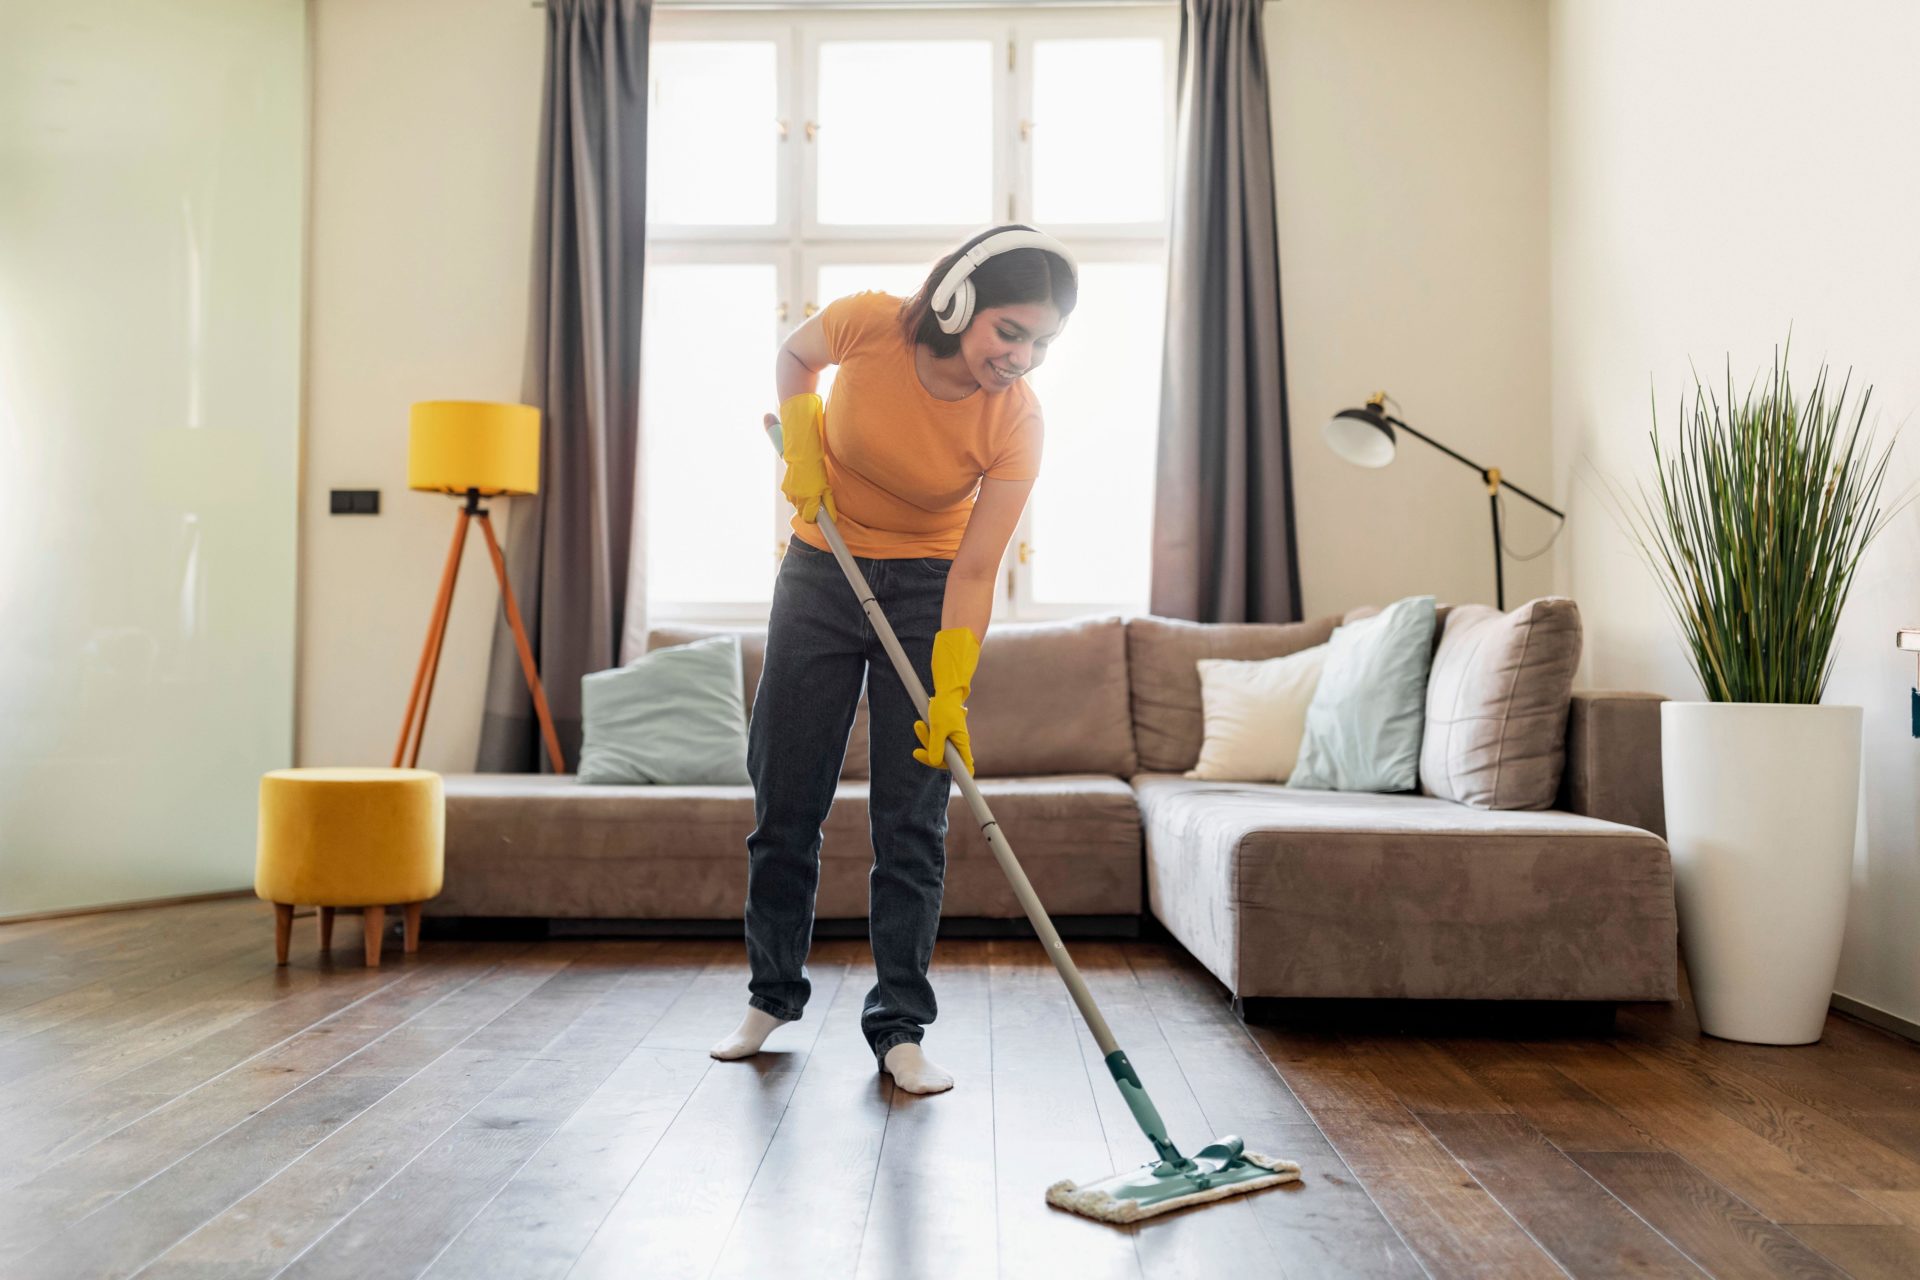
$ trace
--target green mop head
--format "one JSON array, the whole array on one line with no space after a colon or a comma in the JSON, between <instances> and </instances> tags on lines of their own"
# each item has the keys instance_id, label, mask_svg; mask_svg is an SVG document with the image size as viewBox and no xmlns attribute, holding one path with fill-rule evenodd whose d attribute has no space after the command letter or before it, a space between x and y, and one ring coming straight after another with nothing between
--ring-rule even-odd
<instances>
[{"instance_id":1,"label":"green mop head","mask_svg":"<svg viewBox=\"0 0 1920 1280\"><path fill-rule=\"evenodd\" d=\"M1155 1215L1299 1179L1298 1164L1244 1151L1240 1138L1229 1136L1200 1150L1191 1160L1182 1159L1183 1168L1168 1159L1150 1163L1083 1186L1066 1179L1049 1187L1045 1197L1051 1205L1110 1223L1127 1224Z\"/></svg>"}]
</instances>

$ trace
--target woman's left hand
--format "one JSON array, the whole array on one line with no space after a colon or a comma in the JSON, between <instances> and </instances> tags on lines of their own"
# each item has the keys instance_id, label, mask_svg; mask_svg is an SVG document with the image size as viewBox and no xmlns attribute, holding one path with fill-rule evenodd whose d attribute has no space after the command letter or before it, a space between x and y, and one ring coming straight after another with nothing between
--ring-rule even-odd
<instances>
[{"instance_id":1,"label":"woman's left hand","mask_svg":"<svg viewBox=\"0 0 1920 1280\"><path fill-rule=\"evenodd\" d=\"M941 630L935 634L931 664L935 689L929 700L928 720L916 720L914 728L922 747L913 753L916 760L933 768L946 768L946 744L950 739L957 748L969 774L975 773L966 718L965 701L978 660L979 644L969 627L954 627Z\"/></svg>"}]
</instances>

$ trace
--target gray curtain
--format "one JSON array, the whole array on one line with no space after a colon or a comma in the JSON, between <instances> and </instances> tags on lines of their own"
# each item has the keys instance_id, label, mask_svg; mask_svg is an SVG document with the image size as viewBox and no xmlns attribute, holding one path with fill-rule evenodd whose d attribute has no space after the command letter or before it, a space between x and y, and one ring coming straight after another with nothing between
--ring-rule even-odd
<instances>
[{"instance_id":1,"label":"gray curtain","mask_svg":"<svg viewBox=\"0 0 1920 1280\"><path fill-rule=\"evenodd\" d=\"M1170 224L1169 270L1150 599L1154 614L1204 621L1286 622L1301 618L1283 360L1268 81L1263 46L1261 0L1182 0L1175 185Z\"/></svg>"},{"instance_id":2,"label":"gray curtain","mask_svg":"<svg viewBox=\"0 0 1920 1280\"><path fill-rule=\"evenodd\" d=\"M644 608L644 592L630 593L630 566L641 551L633 536L639 438L640 327L645 234L648 59L651 0L547 0L547 57L536 202L529 342L522 397L542 411L540 493L515 500L505 557L569 770L577 767L581 736L580 683L582 675L615 666L627 608ZM477 768L484 772L532 772L550 769L510 628L502 616L495 628Z\"/></svg>"}]
</instances>

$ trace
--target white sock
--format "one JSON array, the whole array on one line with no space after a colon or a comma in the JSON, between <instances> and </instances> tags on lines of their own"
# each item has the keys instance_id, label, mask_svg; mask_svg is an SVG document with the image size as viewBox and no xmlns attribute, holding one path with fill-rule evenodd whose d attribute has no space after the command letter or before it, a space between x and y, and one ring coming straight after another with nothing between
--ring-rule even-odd
<instances>
[{"instance_id":1,"label":"white sock","mask_svg":"<svg viewBox=\"0 0 1920 1280\"><path fill-rule=\"evenodd\" d=\"M954 1079L951 1074L925 1058L919 1043L904 1042L891 1047L884 1056L883 1069L893 1077L897 1086L910 1093L919 1094L931 1094L945 1091L953 1087Z\"/></svg>"},{"instance_id":2,"label":"white sock","mask_svg":"<svg viewBox=\"0 0 1920 1280\"><path fill-rule=\"evenodd\" d=\"M709 1051L711 1057L721 1060L735 1060L751 1056L759 1052L767 1036L785 1021L750 1005L745 1018L731 1035L714 1045Z\"/></svg>"}]
</instances>

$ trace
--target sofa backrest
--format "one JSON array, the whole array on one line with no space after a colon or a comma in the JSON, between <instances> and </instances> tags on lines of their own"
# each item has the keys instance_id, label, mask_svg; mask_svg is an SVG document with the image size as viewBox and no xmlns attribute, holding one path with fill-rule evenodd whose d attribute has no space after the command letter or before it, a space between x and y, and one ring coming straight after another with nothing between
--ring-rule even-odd
<instances>
[{"instance_id":1,"label":"sofa backrest","mask_svg":"<svg viewBox=\"0 0 1920 1280\"><path fill-rule=\"evenodd\" d=\"M1326 643L1341 618L1332 616L1291 624L1247 624L1203 623L1152 616L1134 616L1125 623L1128 672L1131 683L1132 724L1139 769L1149 772L1183 772L1197 763L1205 732L1200 679L1196 663L1201 659L1257 660L1282 656Z\"/></svg>"},{"instance_id":2,"label":"sofa backrest","mask_svg":"<svg viewBox=\"0 0 1920 1280\"><path fill-rule=\"evenodd\" d=\"M1129 776L1138 771L1130 710L1126 623L1114 615L1056 622L996 623L986 637L968 706L975 758L984 776L1090 773Z\"/></svg>"},{"instance_id":3,"label":"sofa backrest","mask_svg":"<svg viewBox=\"0 0 1920 1280\"><path fill-rule=\"evenodd\" d=\"M1137 768L1131 724L1125 623L1117 615L1056 622L994 624L986 636L968 705L975 760L983 777L1084 773L1131 775ZM764 660L766 628L663 625L648 632L649 651L728 631L740 637L746 705L750 716ZM869 776L870 713L863 693L850 736L841 778L864 779Z\"/></svg>"}]
</instances>

